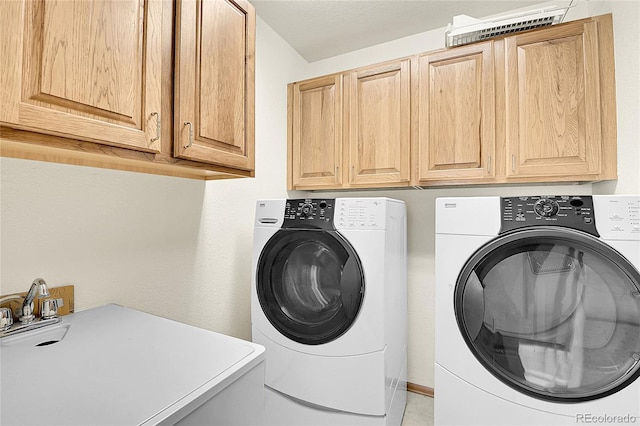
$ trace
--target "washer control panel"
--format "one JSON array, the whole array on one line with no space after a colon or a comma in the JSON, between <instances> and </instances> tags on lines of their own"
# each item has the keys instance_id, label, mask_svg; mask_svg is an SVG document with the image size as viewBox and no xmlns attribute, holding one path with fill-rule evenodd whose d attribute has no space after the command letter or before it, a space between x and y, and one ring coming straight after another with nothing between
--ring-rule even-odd
<instances>
[{"instance_id":1,"label":"washer control panel","mask_svg":"<svg viewBox=\"0 0 640 426\"><path fill-rule=\"evenodd\" d=\"M386 221L386 203L382 200L374 198L362 198L358 199L346 198L341 198L336 200L335 224L337 229L344 230L358 229L359 230L371 230L384 229Z\"/></svg>"},{"instance_id":2,"label":"washer control panel","mask_svg":"<svg viewBox=\"0 0 640 426\"><path fill-rule=\"evenodd\" d=\"M287 199L285 206L285 211L283 227L288 228L302 228L333 229L333 222L335 199Z\"/></svg>"},{"instance_id":3,"label":"washer control panel","mask_svg":"<svg viewBox=\"0 0 640 426\"><path fill-rule=\"evenodd\" d=\"M595 219L593 205L593 200L591 196L523 196L519 197L501 197L501 233L521 228L533 226L561 226L586 232L595 236L599 236L595 224Z\"/></svg>"}]
</instances>

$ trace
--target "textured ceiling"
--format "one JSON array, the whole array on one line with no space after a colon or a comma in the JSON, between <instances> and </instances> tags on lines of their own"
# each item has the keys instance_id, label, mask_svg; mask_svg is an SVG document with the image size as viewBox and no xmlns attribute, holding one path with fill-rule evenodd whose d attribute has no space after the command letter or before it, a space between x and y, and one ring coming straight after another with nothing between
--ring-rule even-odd
<instances>
[{"instance_id":1,"label":"textured ceiling","mask_svg":"<svg viewBox=\"0 0 640 426\"><path fill-rule=\"evenodd\" d=\"M254 6L259 17L264 21L309 62L315 61L426 31L447 26L455 15L464 14L478 18L494 15L543 3L539 0L487 0L465 1L443 0L249 0ZM558 0L562 4L567 0ZM443 48L445 35L443 30Z\"/></svg>"}]
</instances>

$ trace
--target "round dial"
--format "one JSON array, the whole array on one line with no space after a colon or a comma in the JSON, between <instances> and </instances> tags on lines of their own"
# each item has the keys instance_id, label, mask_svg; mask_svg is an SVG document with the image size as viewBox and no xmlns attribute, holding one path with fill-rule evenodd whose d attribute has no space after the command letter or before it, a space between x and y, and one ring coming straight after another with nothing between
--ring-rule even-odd
<instances>
[{"instance_id":1,"label":"round dial","mask_svg":"<svg viewBox=\"0 0 640 426\"><path fill-rule=\"evenodd\" d=\"M312 216L313 212L313 205L310 203L306 203L301 206L301 213L303 217L308 217Z\"/></svg>"},{"instance_id":2,"label":"round dial","mask_svg":"<svg viewBox=\"0 0 640 426\"><path fill-rule=\"evenodd\" d=\"M544 217L551 217L556 215L559 210L559 206L557 202L553 200L549 199L544 199L544 198L537 201L534 205L534 210L537 215Z\"/></svg>"}]
</instances>

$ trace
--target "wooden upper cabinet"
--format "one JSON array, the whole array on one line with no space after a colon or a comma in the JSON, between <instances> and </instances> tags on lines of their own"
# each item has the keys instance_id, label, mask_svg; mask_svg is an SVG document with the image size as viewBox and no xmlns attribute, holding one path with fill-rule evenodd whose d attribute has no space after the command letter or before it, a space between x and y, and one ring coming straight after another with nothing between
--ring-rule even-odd
<instances>
[{"instance_id":1,"label":"wooden upper cabinet","mask_svg":"<svg viewBox=\"0 0 640 426\"><path fill-rule=\"evenodd\" d=\"M0 78L3 95L0 111L0 122L9 127L152 152L160 151L161 71L161 38L162 4L158 1L130 0L113 1L107 0L34 0L1 2L2 21L2 72Z\"/></svg>"},{"instance_id":2,"label":"wooden upper cabinet","mask_svg":"<svg viewBox=\"0 0 640 426\"><path fill-rule=\"evenodd\" d=\"M408 186L584 181L615 179L617 175L616 113L612 18L609 14L506 36L463 46L435 51L289 85L289 155L289 189L314 189L375 188Z\"/></svg>"},{"instance_id":3,"label":"wooden upper cabinet","mask_svg":"<svg viewBox=\"0 0 640 426\"><path fill-rule=\"evenodd\" d=\"M505 38L505 74L506 150L506 177L585 176L591 175L612 178L606 174L615 173L605 161L606 150L615 150L615 114L611 115L611 108L615 113L615 94L611 87L613 83L613 65L610 14L601 18L595 18ZM603 23L610 28L603 28Z\"/></svg>"},{"instance_id":4,"label":"wooden upper cabinet","mask_svg":"<svg viewBox=\"0 0 640 426\"><path fill-rule=\"evenodd\" d=\"M190 0L176 2L176 23L174 107L174 155L181 158L246 170L254 170L254 89L255 49L255 12L253 6L246 0Z\"/></svg>"},{"instance_id":5,"label":"wooden upper cabinet","mask_svg":"<svg viewBox=\"0 0 640 426\"><path fill-rule=\"evenodd\" d=\"M289 189L332 189L356 187L381 187L408 186L410 178L410 140L411 136L410 95L410 59L404 59L340 74L326 76L289 84L288 114L289 132Z\"/></svg>"},{"instance_id":6,"label":"wooden upper cabinet","mask_svg":"<svg viewBox=\"0 0 640 426\"><path fill-rule=\"evenodd\" d=\"M418 133L416 154L418 158L417 177L418 183L427 183L432 181L453 180L485 179L495 177L495 108L493 54L493 42L486 42L448 50L419 55L418 122Z\"/></svg>"},{"instance_id":7,"label":"wooden upper cabinet","mask_svg":"<svg viewBox=\"0 0 640 426\"><path fill-rule=\"evenodd\" d=\"M352 71L348 76L348 166L349 185L407 186L410 178L410 141L411 133L410 59L398 61Z\"/></svg>"},{"instance_id":8,"label":"wooden upper cabinet","mask_svg":"<svg viewBox=\"0 0 640 426\"><path fill-rule=\"evenodd\" d=\"M342 172L343 140L342 121L343 113L342 106L343 92L343 75L333 75L298 83L290 84L288 88L290 109L289 114L289 153L290 187L306 187L321 186L338 187L342 185Z\"/></svg>"}]
</instances>

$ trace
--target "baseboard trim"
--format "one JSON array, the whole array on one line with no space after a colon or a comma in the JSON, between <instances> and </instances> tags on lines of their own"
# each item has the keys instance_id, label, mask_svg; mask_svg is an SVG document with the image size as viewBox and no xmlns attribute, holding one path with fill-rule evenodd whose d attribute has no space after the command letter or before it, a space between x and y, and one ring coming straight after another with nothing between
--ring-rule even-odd
<instances>
[{"instance_id":1,"label":"baseboard trim","mask_svg":"<svg viewBox=\"0 0 640 426\"><path fill-rule=\"evenodd\" d=\"M434 396L434 389L429 387L424 386L412 383L408 382L410 383L407 383L407 389L408 391L427 396L433 398Z\"/></svg>"}]
</instances>

